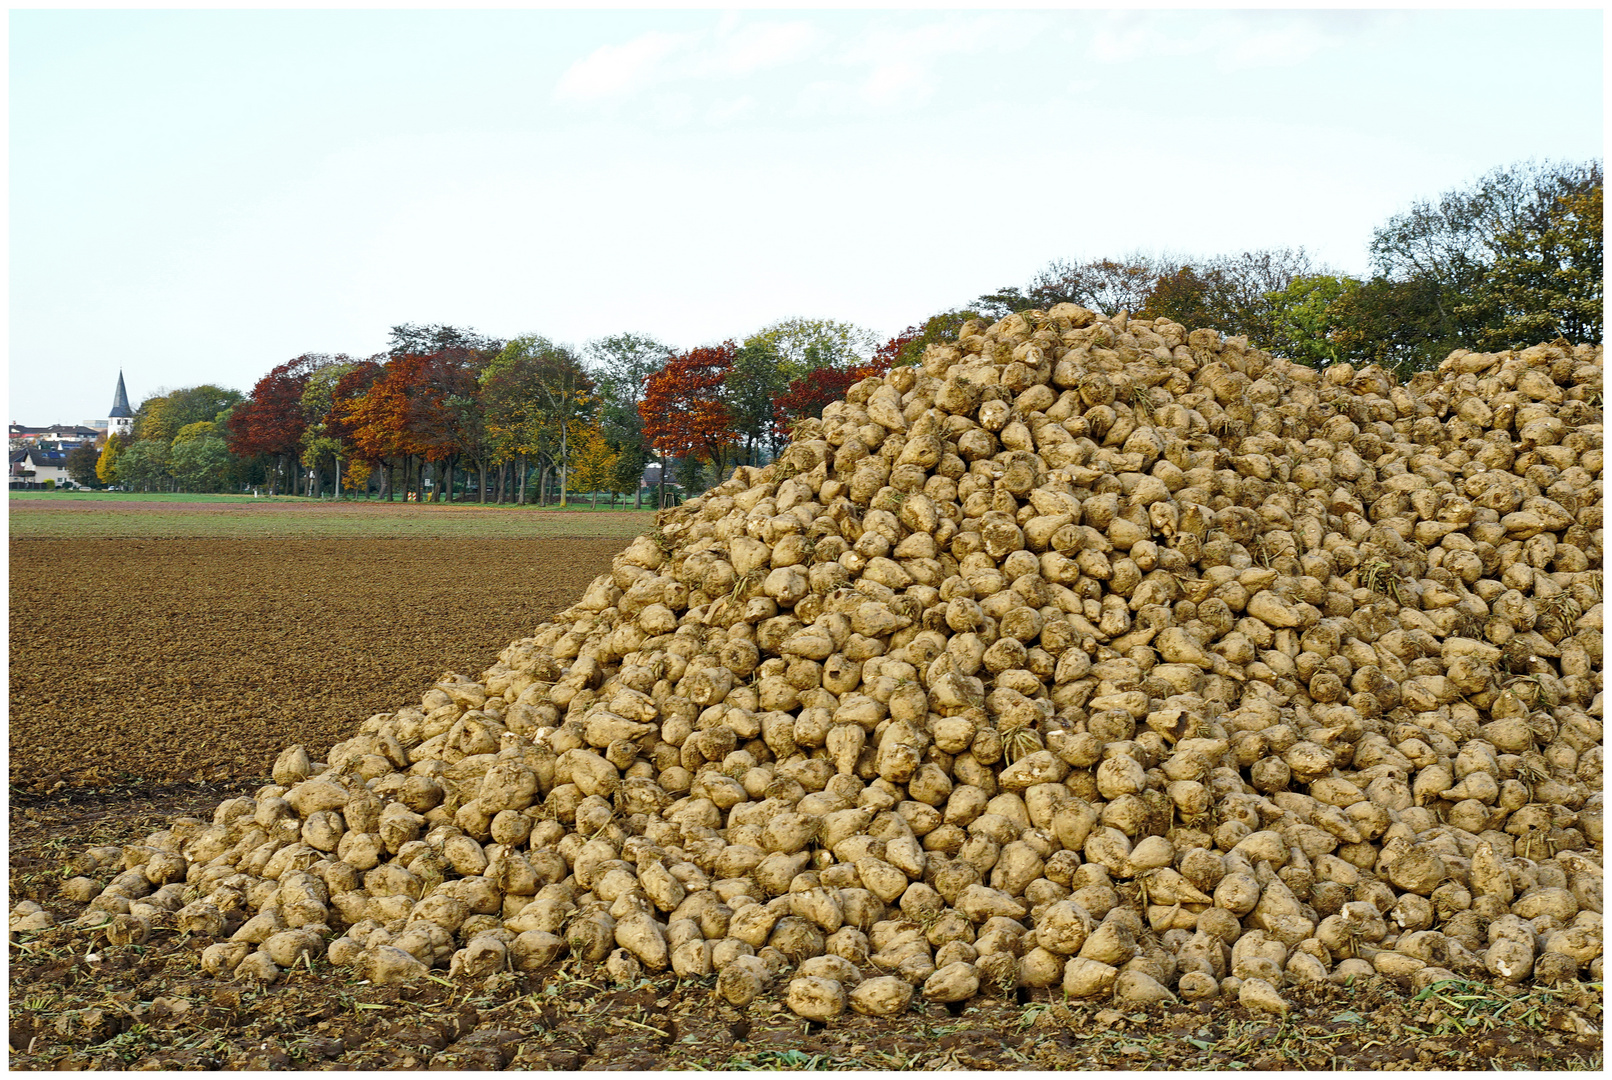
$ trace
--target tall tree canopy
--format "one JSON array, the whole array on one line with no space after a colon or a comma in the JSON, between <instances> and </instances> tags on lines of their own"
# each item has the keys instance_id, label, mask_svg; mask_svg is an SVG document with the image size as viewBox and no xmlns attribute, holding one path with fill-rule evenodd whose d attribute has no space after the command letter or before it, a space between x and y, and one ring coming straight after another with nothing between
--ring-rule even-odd
<instances>
[{"instance_id":1,"label":"tall tree canopy","mask_svg":"<svg viewBox=\"0 0 1612 1080\"><path fill-rule=\"evenodd\" d=\"M1484 349L1521 348L1531 343L1562 337L1575 342L1602 340L1604 303L1603 187L1598 178L1594 183L1556 195L1541 219L1529 220L1495 238L1496 259L1459 313L1482 322L1477 344Z\"/></svg>"},{"instance_id":2,"label":"tall tree canopy","mask_svg":"<svg viewBox=\"0 0 1612 1080\"><path fill-rule=\"evenodd\" d=\"M485 335L473 329L441 324L422 324L404 323L391 328L388 351L393 356L409 354L422 355L459 351L482 354L488 356L496 354L506 343L501 339Z\"/></svg>"},{"instance_id":3,"label":"tall tree canopy","mask_svg":"<svg viewBox=\"0 0 1612 1080\"><path fill-rule=\"evenodd\" d=\"M1374 272L1370 295L1343 307L1344 316L1365 312L1378 325L1385 310L1393 312L1392 327L1401 342L1389 355L1403 368L1428 367L1456 347L1496 347L1535 340L1553 329L1598 341L1600 333L1602 225L1599 204L1604 175L1599 161L1572 163L1530 161L1494 169L1467 187L1416 202L1375 231L1370 249ZM1376 343L1368 328L1356 333Z\"/></svg>"},{"instance_id":4,"label":"tall tree canopy","mask_svg":"<svg viewBox=\"0 0 1612 1080\"><path fill-rule=\"evenodd\" d=\"M878 346L878 334L849 322L799 317L790 317L768 325L745 339L744 345L769 350L775 357L787 381L824 367L848 367L866 360Z\"/></svg>"},{"instance_id":5,"label":"tall tree canopy","mask_svg":"<svg viewBox=\"0 0 1612 1080\"><path fill-rule=\"evenodd\" d=\"M322 354L306 353L274 368L257 383L247 401L235 407L228 420L228 445L231 453L242 456L264 454L277 460L277 467L270 480L271 491L278 490L278 480L285 472L288 462L296 459L307 422L302 410L302 398L309 376L330 359Z\"/></svg>"},{"instance_id":6,"label":"tall tree canopy","mask_svg":"<svg viewBox=\"0 0 1612 1080\"><path fill-rule=\"evenodd\" d=\"M675 352L671 347L650 336L636 333L625 333L591 341L583 349L598 388L600 429L603 437L617 455L613 473L616 491L635 491L649 454L639 408L648 378L662 369Z\"/></svg>"},{"instance_id":7,"label":"tall tree canopy","mask_svg":"<svg viewBox=\"0 0 1612 1080\"><path fill-rule=\"evenodd\" d=\"M481 373L479 398L485 419L487 440L496 461L533 457L560 471L562 505L566 499L572 450L571 432L591 415L595 392L594 381L574 350L537 335L527 334L511 339Z\"/></svg>"},{"instance_id":8,"label":"tall tree canopy","mask_svg":"<svg viewBox=\"0 0 1612 1080\"><path fill-rule=\"evenodd\" d=\"M180 428L201 421L212 421L244 400L240 392L210 384L170 391L162 390L147 397L136 411L134 429L137 437L171 443Z\"/></svg>"},{"instance_id":9,"label":"tall tree canopy","mask_svg":"<svg viewBox=\"0 0 1612 1080\"><path fill-rule=\"evenodd\" d=\"M733 427L745 445L745 460L755 464L758 450L776 451L779 432L774 419L774 402L788 384L785 364L772 341L758 335L748 339L735 350L730 368L725 377L724 395Z\"/></svg>"},{"instance_id":10,"label":"tall tree canopy","mask_svg":"<svg viewBox=\"0 0 1612 1080\"><path fill-rule=\"evenodd\" d=\"M739 347L731 339L721 345L696 348L674 356L662 370L649 377L640 410L647 444L663 456L680 457L694 456L710 461L719 473L726 460L727 449L739 441L725 399L726 381Z\"/></svg>"}]
</instances>

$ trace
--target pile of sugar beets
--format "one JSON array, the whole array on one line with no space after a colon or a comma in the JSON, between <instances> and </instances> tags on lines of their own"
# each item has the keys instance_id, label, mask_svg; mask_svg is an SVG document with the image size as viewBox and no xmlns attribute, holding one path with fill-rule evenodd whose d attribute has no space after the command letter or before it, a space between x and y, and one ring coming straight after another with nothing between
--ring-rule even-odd
<instances>
[{"instance_id":1,"label":"pile of sugar beets","mask_svg":"<svg viewBox=\"0 0 1612 1080\"><path fill-rule=\"evenodd\" d=\"M270 982L309 954L379 982L537 971L570 955L625 980L656 972L716 977L716 993L740 1007L771 988L804 1018L902 1014L916 994L943 1003L1030 987L1125 1003L1222 998L1285 1013L1293 986L1378 974L1418 987L1457 977L1543 983L1602 978L1602 349L1557 342L1492 355L1460 351L1402 385L1377 367L1311 369L1251 349L1244 339L1064 305L965 327L916 365L865 380L796 431L787 452L662 515L567 612L507 648L478 682L450 674L413 707L371 717L320 764L297 746L278 756L271 785L123 848L95 849L69 891L115 941L138 941L159 923L196 934L207 970Z\"/></svg>"}]
</instances>

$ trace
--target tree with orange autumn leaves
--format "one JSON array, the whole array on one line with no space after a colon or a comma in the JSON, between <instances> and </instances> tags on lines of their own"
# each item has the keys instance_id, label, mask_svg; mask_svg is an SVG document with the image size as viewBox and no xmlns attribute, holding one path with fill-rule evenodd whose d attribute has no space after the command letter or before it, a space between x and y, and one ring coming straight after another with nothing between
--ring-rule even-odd
<instances>
[{"instance_id":1,"label":"tree with orange autumn leaves","mask_svg":"<svg viewBox=\"0 0 1612 1080\"><path fill-rule=\"evenodd\" d=\"M709 462L719 477L723 471L729 449L740 441L724 398L726 383L738 346L731 339L720 345L696 348L673 356L662 370L646 379L644 396L639 406L646 443L661 456L663 487L666 458L692 456Z\"/></svg>"},{"instance_id":2,"label":"tree with orange autumn leaves","mask_svg":"<svg viewBox=\"0 0 1612 1080\"><path fill-rule=\"evenodd\" d=\"M451 495L451 477L455 459L462 456L472 433L468 430L471 420L463 406L474 396L476 355L463 350L444 350L428 355L406 354L392 357L381 366L369 361L338 382L333 392L331 429L347 444L349 456L383 471L382 487L388 500L394 494L387 475L399 465L403 466L405 490L422 491L426 468L433 465L438 473L437 490Z\"/></svg>"}]
</instances>

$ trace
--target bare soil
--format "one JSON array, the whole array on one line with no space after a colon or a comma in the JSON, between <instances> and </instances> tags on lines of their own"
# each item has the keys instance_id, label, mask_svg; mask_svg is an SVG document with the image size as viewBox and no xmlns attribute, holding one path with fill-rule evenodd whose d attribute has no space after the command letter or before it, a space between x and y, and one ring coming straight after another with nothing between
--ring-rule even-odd
<instances>
[{"instance_id":1,"label":"bare soil","mask_svg":"<svg viewBox=\"0 0 1612 1080\"><path fill-rule=\"evenodd\" d=\"M780 988L741 1013L716 1001L710 980L648 979L612 987L600 966L565 963L538 974L473 981L440 977L415 988L372 987L347 970L317 962L266 988L213 979L198 968L202 942L159 928L145 944L110 947L101 931L65 925L84 909L58 893L76 854L95 844L130 843L185 813L208 818L219 800L262 784L276 752L300 741L316 756L370 714L412 701L446 669L476 676L503 646L573 601L624 540L250 538L11 541L10 905L31 898L64 925L10 936L10 1067L24 1069L630 1069L721 1068L740 1069L1600 1069L1601 986L1508 990L1465 984L1418 997L1385 980L1290 994L1297 1009L1282 1020L1223 1003L1126 1010L1010 991L957 1007L923 1003L897 1021L848 1015L826 1026L806 1023L783 1007Z\"/></svg>"},{"instance_id":2,"label":"bare soil","mask_svg":"<svg viewBox=\"0 0 1612 1080\"><path fill-rule=\"evenodd\" d=\"M495 660L498 651L574 601L624 544L620 539L214 537L11 541L11 785L38 794L60 785L93 788L265 776L276 753L301 742L316 759L370 715L414 701L447 670L475 677Z\"/></svg>"}]
</instances>

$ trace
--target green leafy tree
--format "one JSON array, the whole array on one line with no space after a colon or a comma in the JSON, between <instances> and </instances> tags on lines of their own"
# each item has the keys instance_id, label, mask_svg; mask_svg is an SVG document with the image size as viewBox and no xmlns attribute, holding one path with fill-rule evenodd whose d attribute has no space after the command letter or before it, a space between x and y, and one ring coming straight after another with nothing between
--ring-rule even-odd
<instances>
[{"instance_id":1,"label":"green leafy tree","mask_svg":"<svg viewBox=\"0 0 1612 1080\"><path fill-rule=\"evenodd\" d=\"M1418 277L1400 282L1378 275L1366 281L1343 279L1342 293L1328 305L1327 318L1332 325L1331 338L1348 362L1374 363L1394 372L1402 379L1443 358L1456 346L1455 339L1444 339L1437 328L1443 317L1439 306L1443 291L1441 283L1430 277Z\"/></svg>"},{"instance_id":2,"label":"green leafy tree","mask_svg":"<svg viewBox=\"0 0 1612 1080\"><path fill-rule=\"evenodd\" d=\"M688 455L677 460L676 477L683 498L691 498L703 492L707 486L707 471L699 458L693 455Z\"/></svg>"},{"instance_id":3,"label":"green leafy tree","mask_svg":"<svg viewBox=\"0 0 1612 1080\"><path fill-rule=\"evenodd\" d=\"M815 370L826 367L849 367L865 362L879 346L878 334L851 323L832 320L791 317L770 324L745 339L744 345L767 349L777 360L784 383L804 376Z\"/></svg>"},{"instance_id":4,"label":"green leafy tree","mask_svg":"<svg viewBox=\"0 0 1612 1080\"><path fill-rule=\"evenodd\" d=\"M1360 286L1359 280L1339 276L1319 274L1295 278L1286 288L1266 294L1270 303L1268 340L1261 346L1276 354L1311 366L1320 367L1349 358L1348 350L1337 338L1339 327L1334 305L1353 288Z\"/></svg>"},{"instance_id":5,"label":"green leafy tree","mask_svg":"<svg viewBox=\"0 0 1612 1080\"><path fill-rule=\"evenodd\" d=\"M1037 308L1037 303L1018 286L1007 286L990 293L983 294L970 305L975 309L988 321L993 321L1014 313Z\"/></svg>"},{"instance_id":6,"label":"green leafy tree","mask_svg":"<svg viewBox=\"0 0 1612 1080\"><path fill-rule=\"evenodd\" d=\"M591 417L595 385L575 351L536 335L522 335L511 340L480 374L481 400L486 413L486 439L501 461L518 460L524 484L525 458L532 457L559 474L561 506L566 505L572 431Z\"/></svg>"},{"instance_id":7,"label":"green leafy tree","mask_svg":"<svg viewBox=\"0 0 1612 1080\"><path fill-rule=\"evenodd\" d=\"M145 491L163 490L169 477L170 447L157 439L138 439L118 456L116 465L118 481L126 486L132 486Z\"/></svg>"},{"instance_id":8,"label":"green leafy tree","mask_svg":"<svg viewBox=\"0 0 1612 1080\"><path fill-rule=\"evenodd\" d=\"M148 397L136 411L134 429L137 438L157 440L171 444L179 429L194 422L216 420L220 413L230 410L245 399L240 392L210 384L170 391L161 391Z\"/></svg>"},{"instance_id":9,"label":"green leafy tree","mask_svg":"<svg viewBox=\"0 0 1612 1080\"><path fill-rule=\"evenodd\" d=\"M1565 272L1557 249L1555 271L1550 270L1551 252L1529 249L1553 233L1560 238L1546 243L1553 249L1567 238L1561 234L1562 199L1585 195L1602 184L1600 163L1527 162L1495 168L1467 187L1448 191L1430 200L1419 200L1374 232L1371 248L1373 269L1376 300L1395 298L1401 316L1412 321L1398 326L1403 368L1431 368L1453 349L1513 340L1504 327L1510 325L1524 337L1554 320L1547 314L1556 297L1597 303L1581 292L1590 264L1582 256ZM1365 337L1372 328L1369 322L1360 324L1356 332ZM1374 314L1380 305L1373 304L1365 314Z\"/></svg>"},{"instance_id":10,"label":"green leafy tree","mask_svg":"<svg viewBox=\"0 0 1612 1080\"><path fill-rule=\"evenodd\" d=\"M774 401L789 383L784 373L785 364L773 341L755 334L736 349L731 367L725 377L725 397L731 424L743 439L744 463L758 463L758 451L763 448L776 453L779 433L774 422ZM822 367L819 341L807 344L802 363L817 362L817 368Z\"/></svg>"},{"instance_id":11,"label":"green leafy tree","mask_svg":"<svg viewBox=\"0 0 1612 1080\"><path fill-rule=\"evenodd\" d=\"M176 434L169 454L168 471L182 490L208 493L221 491L224 487L230 464L230 456L225 438L221 427L209 420L185 426Z\"/></svg>"},{"instance_id":12,"label":"green leafy tree","mask_svg":"<svg viewBox=\"0 0 1612 1080\"><path fill-rule=\"evenodd\" d=\"M358 363L344 356L339 356L316 368L309 374L301 395L301 410L306 425L299 441L301 451L298 460L313 473L311 496L322 494L326 469L333 473L332 486L339 491L341 465L344 452L342 440L330 423L334 409L336 386L348 375L358 368Z\"/></svg>"},{"instance_id":13,"label":"green leafy tree","mask_svg":"<svg viewBox=\"0 0 1612 1080\"><path fill-rule=\"evenodd\" d=\"M87 487L100 487L97 468L100 451L91 443L83 443L69 451L66 457L66 467L70 477L78 484Z\"/></svg>"},{"instance_id":14,"label":"green leafy tree","mask_svg":"<svg viewBox=\"0 0 1612 1080\"><path fill-rule=\"evenodd\" d=\"M1543 222L1528 221L1495 239L1496 259L1474 290L1469 304L1458 307L1458 316L1483 323L1477 342L1481 349L1521 348L1531 344L1560 337L1576 343L1601 341L1603 334L1604 278L1603 184L1596 182L1589 187L1557 196Z\"/></svg>"},{"instance_id":15,"label":"green leafy tree","mask_svg":"<svg viewBox=\"0 0 1612 1080\"><path fill-rule=\"evenodd\" d=\"M596 382L599 399L598 414L602 435L618 456L612 475L615 493L634 493L635 506L641 506L641 475L650 457L639 409L647 379L665 367L675 350L651 336L634 333L625 333L588 342L583 349L590 373Z\"/></svg>"},{"instance_id":16,"label":"green leafy tree","mask_svg":"<svg viewBox=\"0 0 1612 1080\"><path fill-rule=\"evenodd\" d=\"M621 495L633 494L636 508L641 506L643 473L650 460L647 447L641 443L624 446L617 451L616 459L610 474L609 490Z\"/></svg>"}]
</instances>

